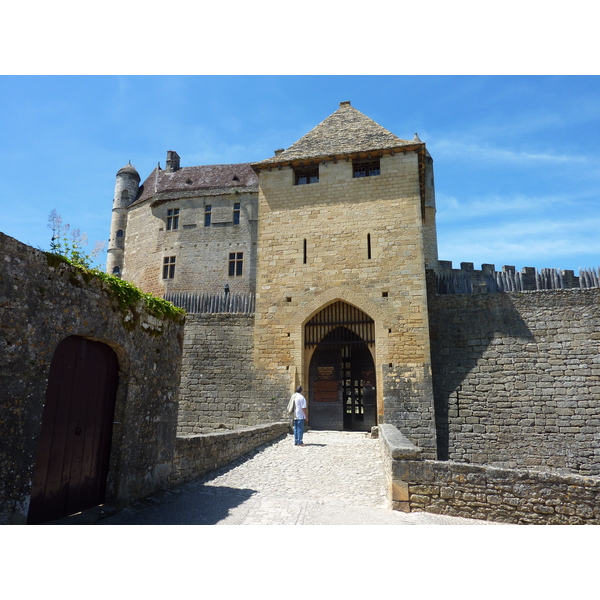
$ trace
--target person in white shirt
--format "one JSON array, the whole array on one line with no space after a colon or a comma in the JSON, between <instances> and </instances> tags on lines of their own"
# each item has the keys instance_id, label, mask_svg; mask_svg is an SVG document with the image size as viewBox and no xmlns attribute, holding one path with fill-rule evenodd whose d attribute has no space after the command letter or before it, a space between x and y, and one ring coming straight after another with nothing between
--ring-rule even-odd
<instances>
[{"instance_id":1,"label":"person in white shirt","mask_svg":"<svg viewBox=\"0 0 600 600\"><path fill-rule=\"evenodd\" d=\"M305 398L302 394L303 386L297 386L295 395L294 393L292 397L295 402L294 425L294 441L296 446L304 446L303 439L305 419L306 421L308 419L307 408L307 402Z\"/></svg>"}]
</instances>

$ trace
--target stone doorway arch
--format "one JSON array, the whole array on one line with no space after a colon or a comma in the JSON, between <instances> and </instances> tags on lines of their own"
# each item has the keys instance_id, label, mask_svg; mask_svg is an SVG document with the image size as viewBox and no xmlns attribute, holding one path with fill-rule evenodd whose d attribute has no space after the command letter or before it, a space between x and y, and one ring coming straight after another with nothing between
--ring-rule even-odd
<instances>
[{"instance_id":1,"label":"stone doorway arch","mask_svg":"<svg viewBox=\"0 0 600 600\"><path fill-rule=\"evenodd\" d=\"M77 513L103 503L105 498L119 370L117 355L107 344L77 336L69 336L58 344L51 363L34 472L27 524L44 523Z\"/></svg>"},{"instance_id":2,"label":"stone doorway arch","mask_svg":"<svg viewBox=\"0 0 600 600\"><path fill-rule=\"evenodd\" d=\"M315 314L305 325L305 350L309 356L309 384L308 397L310 426L314 429L368 431L377 424L376 381L374 355L375 337L373 319L356 307L343 301L336 301Z\"/></svg>"}]
</instances>

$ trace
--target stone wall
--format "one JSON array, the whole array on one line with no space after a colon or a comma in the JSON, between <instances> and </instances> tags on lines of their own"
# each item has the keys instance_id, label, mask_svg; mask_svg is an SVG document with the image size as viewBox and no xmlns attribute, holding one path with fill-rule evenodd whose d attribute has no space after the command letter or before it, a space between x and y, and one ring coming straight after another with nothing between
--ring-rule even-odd
<instances>
[{"instance_id":1,"label":"stone wall","mask_svg":"<svg viewBox=\"0 0 600 600\"><path fill-rule=\"evenodd\" d=\"M485 465L468 465L463 463L432 461L403 461L395 466L395 477L406 484L408 502L411 511L420 511L507 523L548 525L559 524L573 525L600 524L600 478L524 470L495 468Z\"/></svg>"},{"instance_id":2,"label":"stone wall","mask_svg":"<svg viewBox=\"0 0 600 600\"><path fill-rule=\"evenodd\" d=\"M433 375L439 454L438 458L461 462L485 464L497 467L551 469L583 475L600 475L600 289L573 289L474 295L429 296Z\"/></svg>"},{"instance_id":3,"label":"stone wall","mask_svg":"<svg viewBox=\"0 0 600 600\"><path fill-rule=\"evenodd\" d=\"M245 192L182 198L158 202L147 201L128 209L124 259L123 278L135 284L145 291L159 295L171 292L200 292L221 293L227 283L232 293L242 293L255 292L257 197L256 193ZM242 254L242 275L229 275L229 253ZM163 279L163 261L165 257L175 257L175 272L173 279ZM176 230L166 230L167 213L168 209L179 209L179 224ZM240 203L240 223L233 225L234 203ZM207 204L211 206L212 221L210 226L205 227L205 208Z\"/></svg>"},{"instance_id":4,"label":"stone wall","mask_svg":"<svg viewBox=\"0 0 600 600\"><path fill-rule=\"evenodd\" d=\"M254 315L220 313L222 314L190 314L186 319L182 368L178 432L182 435L203 433L204 428L221 425L245 426L286 419L285 411L288 398L269 395L268 385L262 386L262 377L255 372L253 364L254 332Z\"/></svg>"},{"instance_id":5,"label":"stone wall","mask_svg":"<svg viewBox=\"0 0 600 600\"><path fill-rule=\"evenodd\" d=\"M600 478L516 469L504 469L481 465L472 465L463 463L422 460L421 451L394 427L390 425L383 425L378 428L387 483L388 498L393 509L405 512L423 512L518 524L600 524Z\"/></svg>"},{"instance_id":6,"label":"stone wall","mask_svg":"<svg viewBox=\"0 0 600 600\"><path fill-rule=\"evenodd\" d=\"M117 300L101 280L85 276L75 268L0 233L0 408L2 415L0 422L0 523L22 523L26 519L49 370L55 348L67 336L75 335L105 343L116 352L119 364L119 376L108 481L107 501L117 505L123 505L142 497L166 483L171 470L176 434L180 360L183 328L176 320L155 318L140 304L121 309Z\"/></svg>"},{"instance_id":7,"label":"stone wall","mask_svg":"<svg viewBox=\"0 0 600 600\"><path fill-rule=\"evenodd\" d=\"M245 427L230 431L216 432L198 435L183 435L178 437L176 441L172 472L169 478L170 484L180 484L194 479L228 464L243 455L259 447L287 434L289 430L289 424L284 422L250 427Z\"/></svg>"}]
</instances>

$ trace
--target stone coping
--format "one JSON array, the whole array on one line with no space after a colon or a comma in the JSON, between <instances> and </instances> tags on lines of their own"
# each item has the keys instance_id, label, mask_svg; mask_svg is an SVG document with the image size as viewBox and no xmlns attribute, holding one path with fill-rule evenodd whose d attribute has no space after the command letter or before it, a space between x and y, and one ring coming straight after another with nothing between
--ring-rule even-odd
<instances>
[{"instance_id":1,"label":"stone coping","mask_svg":"<svg viewBox=\"0 0 600 600\"><path fill-rule=\"evenodd\" d=\"M251 434L265 432L271 430L278 430L283 427L289 427L289 423L285 422L276 422L272 423L247 426L235 426L231 429L219 428L214 429L205 433L183 434L178 434L176 439L190 441L196 438L205 438L209 436L213 436L217 438L238 437L244 437L248 434Z\"/></svg>"},{"instance_id":2,"label":"stone coping","mask_svg":"<svg viewBox=\"0 0 600 600\"><path fill-rule=\"evenodd\" d=\"M420 460L422 449L415 445L407 438L394 426L390 424L380 424L378 427L381 443L386 447L387 454L394 460Z\"/></svg>"}]
</instances>

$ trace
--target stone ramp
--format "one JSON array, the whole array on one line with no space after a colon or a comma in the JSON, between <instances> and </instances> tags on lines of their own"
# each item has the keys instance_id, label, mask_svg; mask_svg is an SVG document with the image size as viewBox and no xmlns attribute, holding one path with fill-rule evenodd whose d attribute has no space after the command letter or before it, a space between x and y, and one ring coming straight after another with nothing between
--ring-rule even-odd
<instances>
[{"instance_id":1,"label":"stone ramp","mask_svg":"<svg viewBox=\"0 0 600 600\"><path fill-rule=\"evenodd\" d=\"M151 497L97 524L274 525L404 525L435 524L493 524L483 521L421 513L402 513L388 509L379 440L368 438L364 433L321 431L308 431L304 437L305 447L294 447L293 435L288 435L205 477Z\"/></svg>"}]
</instances>

